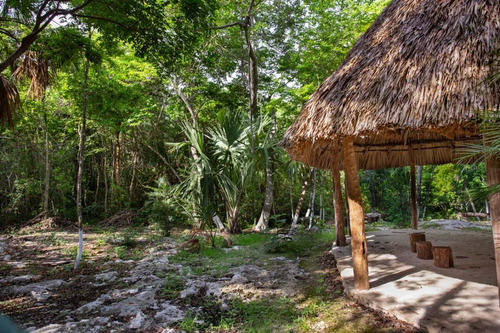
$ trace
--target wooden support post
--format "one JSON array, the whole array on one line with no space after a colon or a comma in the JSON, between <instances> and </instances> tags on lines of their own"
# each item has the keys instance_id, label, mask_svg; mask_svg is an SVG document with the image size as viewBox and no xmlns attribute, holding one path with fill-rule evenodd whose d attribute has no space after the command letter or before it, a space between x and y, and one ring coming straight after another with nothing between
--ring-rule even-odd
<instances>
[{"instance_id":1,"label":"wooden support post","mask_svg":"<svg viewBox=\"0 0 500 333\"><path fill-rule=\"evenodd\" d=\"M489 199L490 214L491 218L495 252L496 264L497 283L499 290L499 301L500 299L500 192L491 195ZM490 186L495 185L500 183L500 158L491 158L486 160L486 168L487 184Z\"/></svg>"},{"instance_id":2,"label":"wooden support post","mask_svg":"<svg viewBox=\"0 0 500 333\"><path fill-rule=\"evenodd\" d=\"M334 197L335 223L336 237L335 246L346 246L345 223L343 209L342 191L340 178L339 157L337 154L333 159L332 171L331 169L334 188Z\"/></svg>"},{"instance_id":3,"label":"wooden support post","mask_svg":"<svg viewBox=\"0 0 500 333\"><path fill-rule=\"evenodd\" d=\"M351 240L354 274L354 288L360 290L369 289L368 266L368 255L365 231L364 217L364 213L360 185L358 175L358 168L356 162L354 146L353 147L354 138L345 138L342 142L343 159L347 188L348 200L352 242Z\"/></svg>"},{"instance_id":4,"label":"wooden support post","mask_svg":"<svg viewBox=\"0 0 500 333\"><path fill-rule=\"evenodd\" d=\"M416 185L416 178L415 165L413 162L410 166L410 176L411 198L410 202L411 208L411 226L413 229L417 229L418 227L417 204Z\"/></svg>"}]
</instances>

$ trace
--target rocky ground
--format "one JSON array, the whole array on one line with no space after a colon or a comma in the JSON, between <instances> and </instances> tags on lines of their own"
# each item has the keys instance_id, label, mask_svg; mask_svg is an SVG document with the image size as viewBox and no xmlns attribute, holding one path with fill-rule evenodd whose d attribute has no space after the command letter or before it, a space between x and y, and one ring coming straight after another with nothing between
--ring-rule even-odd
<instances>
[{"instance_id":1,"label":"rocky ground","mask_svg":"<svg viewBox=\"0 0 500 333\"><path fill-rule=\"evenodd\" d=\"M309 258L275 254L262 254L263 248L250 245L214 250L208 249L204 255L179 252L178 245L182 238L161 238L155 230L147 229L131 236L131 231L96 231L85 234L84 263L75 271L72 266L77 235L74 231L58 231L0 236L0 311L9 316L20 326L30 332L172 332L197 330L224 332L252 331L251 326L258 327L258 320L276 321L277 331L314 331L335 331L334 327L350 327L349 318L362 321L362 327L372 327L374 331L393 331L410 332L414 329L409 325L381 315L344 299L334 260L328 256ZM323 297L325 293L332 295L327 305L344 312L336 320L347 322L332 324L324 301L313 303L313 297ZM276 319L265 312L276 312Z\"/></svg>"}]
</instances>

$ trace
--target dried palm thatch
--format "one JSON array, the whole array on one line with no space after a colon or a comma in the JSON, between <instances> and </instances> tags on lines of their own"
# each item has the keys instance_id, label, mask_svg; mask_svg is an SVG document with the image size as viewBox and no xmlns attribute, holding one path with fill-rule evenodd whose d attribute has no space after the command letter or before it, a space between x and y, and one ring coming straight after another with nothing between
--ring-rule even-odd
<instances>
[{"instance_id":1,"label":"dried palm thatch","mask_svg":"<svg viewBox=\"0 0 500 333\"><path fill-rule=\"evenodd\" d=\"M20 105L20 101L19 94L14 84L6 78L0 74L0 124L4 125L6 122L9 126L13 125L12 119L15 111Z\"/></svg>"},{"instance_id":2,"label":"dried palm thatch","mask_svg":"<svg viewBox=\"0 0 500 333\"><path fill-rule=\"evenodd\" d=\"M354 136L357 162L359 167L365 169L376 169L416 164L440 164L455 161L466 144L480 142L481 136L478 128L477 113L497 107L500 100L500 86L498 82L494 84L484 84L485 80L493 74L492 63L499 61L494 51L500 46L500 0L393 0L368 30L356 43L342 64L318 89L307 102L296 120L286 131L282 144L293 159L321 168L329 168L338 148L338 143L343 137Z\"/></svg>"},{"instance_id":3,"label":"dried palm thatch","mask_svg":"<svg viewBox=\"0 0 500 333\"><path fill-rule=\"evenodd\" d=\"M19 65L13 73L13 78L19 81L24 78L26 78L31 81L28 89L27 96L34 99L40 99L43 97L45 90L49 85L51 80L50 69L50 65L49 61L43 58L40 53L32 51L26 51L20 59Z\"/></svg>"}]
</instances>

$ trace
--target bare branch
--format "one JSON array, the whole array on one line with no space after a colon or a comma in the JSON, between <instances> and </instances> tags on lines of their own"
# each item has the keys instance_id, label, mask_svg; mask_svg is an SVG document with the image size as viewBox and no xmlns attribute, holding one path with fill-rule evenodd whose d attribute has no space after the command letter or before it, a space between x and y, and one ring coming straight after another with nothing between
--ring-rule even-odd
<instances>
[{"instance_id":1,"label":"bare branch","mask_svg":"<svg viewBox=\"0 0 500 333\"><path fill-rule=\"evenodd\" d=\"M242 22L238 21L231 23L221 26L215 27L211 27L208 29L215 30L219 30L227 28L234 26L242 26Z\"/></svg>"}]
</instances>

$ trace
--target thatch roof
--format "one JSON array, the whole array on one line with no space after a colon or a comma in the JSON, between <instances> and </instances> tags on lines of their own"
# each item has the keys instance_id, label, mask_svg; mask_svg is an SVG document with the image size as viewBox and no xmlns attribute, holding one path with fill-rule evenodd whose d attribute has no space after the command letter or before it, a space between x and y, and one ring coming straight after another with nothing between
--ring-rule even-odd
<instances>
[{"instance_id":1,"label":"thatch roof","mask_svg":"<svg viewBox=\"0 0 500 333\"><path fill-rule=\"evenodd\" d=\"M415 164L440 164L454 161L465 143L481 141L477 123L477 113L497 107L500 100L500 84L485 84L486 79L491 76L499 59L495 52L500 49L500 0L393 0L363 36L357 41L344 61L310 98L295 121L286 132L282 144L293 159L321 168L330 168L333 152L337 150L337 140L347 136L356 136L355 147L359 168L374 169L409 165L412 159Z\"/></svg>"}]
</instances>

